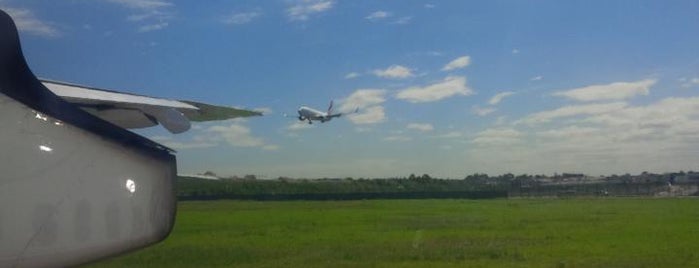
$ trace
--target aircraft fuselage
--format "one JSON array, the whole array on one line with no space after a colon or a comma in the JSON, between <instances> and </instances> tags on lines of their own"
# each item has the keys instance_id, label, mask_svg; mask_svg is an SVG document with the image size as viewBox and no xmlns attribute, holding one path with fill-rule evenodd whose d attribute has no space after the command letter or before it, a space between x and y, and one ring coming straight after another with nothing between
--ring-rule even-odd
<instances>
[{"instance_id":1,"label":"aircraft fuselage","mask_svg":"<svg viewBox=\"0 0 699 268\"><path fill-rule=\"evenodd\" d=\"M301 121L307 121L310 123L315 120L316 121L324 122L328 121L332 119L332 116L328 115L328 113L319 111L309 107L303 106L298 109L298 111L299 117L297 118Z\"/></svg>"}]
</instances>

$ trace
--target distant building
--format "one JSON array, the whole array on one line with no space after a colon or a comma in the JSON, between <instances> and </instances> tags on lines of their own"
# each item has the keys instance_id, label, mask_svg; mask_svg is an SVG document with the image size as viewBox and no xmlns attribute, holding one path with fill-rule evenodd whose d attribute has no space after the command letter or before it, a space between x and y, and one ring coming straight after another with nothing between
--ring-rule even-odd
<instances>
[{"instance_id":1,"label":"distant building","mask_svg":"<svg viewBox=\"0 0 699 268\"><path fill-rule=\"evenodd\" d=\"M674 181L674 183L699 183L699 173L688 173L684 175L675 176Z\"/></svg>"}]
</instances>

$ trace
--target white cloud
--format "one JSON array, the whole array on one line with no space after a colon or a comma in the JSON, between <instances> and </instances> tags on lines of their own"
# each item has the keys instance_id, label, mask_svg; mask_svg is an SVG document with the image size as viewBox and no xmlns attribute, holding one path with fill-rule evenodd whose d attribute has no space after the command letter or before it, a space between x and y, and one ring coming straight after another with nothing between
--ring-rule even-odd
<instances>
[{"instance_id":1,"label":"white cloud","mask_svg":"<svg viewBox=\"0 0 699 268\"><path fill-rule=\"evenodd\" d=\"M679 80L683 83L680 86L683 88L689 88L694 87L699 85L699 77L695 77L690 79L684 78Z\"/></svg>"},{"instance_id":2,"label":"white cloud","mask_svg":"<svg viewBox=\"0 0 699 268\"><path fill-rule=\"evenodd\" d=\"M379 89L358 89L349 96L340 100L341 105L338 110L343 113L349 113L348 118L353 124L373 124L385 121L386 116L385 115L384 108L380 105L386 101L385 96L387 90ZM358 113L352 113L357 109L359 109Z\"/></svg>"},{"instance_id":3,"label":"white cloud","mask_svg":"<svg viewBox=\"0 0 699 268\"><path fill-rule=\"evenodd\" d=\"M343 77L346 79L352 79L356 78L360 76L360 74L356 72L351 72L347 74Z\"/></svg>"},{"instance_id":4,"label":"white cloud","mask_svg":"<svg viewBox=\"0 0 699 268\"><path fill-rule=\"evenodd\" d=\"M155 9L172 6L171 2L160 0L106 0L109 2L119 4L129 8L140 9Z\"/></svg>"},{"instance_id":5,"label":"white cloud","mask_svg":"<svg viewBox=\"0 0 699 268\"><path fill-rule=\"evenodd\" d=\"M410 129L424 132L428 132L434 130L434 128L431 124L425 123L411 123L406 126L407 129Z\"/></svg>"},{"instance_id":6,"label":"white cloud","mask_svg":"<svg viewBox=\"0 0 699 268\"><path fill-rule=\"evenodd\" d=\"M463 137L463 135L461 132L457 131L452 131L441 135L435 136L438 138L450 139Z\"/></svg>"},{"instance_id":7,"label":"white cloud","mask_svg":"<svg viewBox=\"0 0 699 268\"><path fill-rule=\"evenodd\" d=\"M214 125L209 124L208 128L200 125L196 125L190 130L193 134L192 138L185 140L177 136L155 136L150 138L154 140L174 149L183 149L206 148L220 146L223 142L234 147L254 147L266 150L276 150L280 148L276 145L267 143L261 138L254 136L250 128L244 124L247 120L233 119Z\"/></svg>"},{"instance_id":8,"label":"white cloud","mask_svg":"<svg viewBox=\"0 0 699 268\"><path fill-rule=\"evenodd\" d=\"M410 22L412 19L413 18L409 16L405 16L400 18L399 18L393 22L392 23L392 24L403 25L410 23Z\"/></svg>"},{"instance_id":9,"label":"white cloud","mask_svg":"<svg viewBox=\"0 0 699 268\"><path fill-rule=\"evenodd\" d=\"M168 22L159 22L159 23L144 25L138 27L138 32L147 32L159 30L166 28L169 24Z\"/></svg>"},{"instance_id":10,"label":"white cloud","mask_svg":"<svg viewBox=\"0 0 699 268\"><path fill-rule=\"evenodd\" d=\"M273 113L274 112L272 108L268 107L259 107L252 110L259 112L260 112L264 115L268 115Z\"/></svg>"},{"instance_id":11,"label":"white cloud","mask_svg":"<svg viewBox=\"0 0 699 268\"><path fill-rule=\"evenodd\" d=\"M224 24L233 25L241 25L249 23L262 15L262 13L257 11L250 11L252 12L247 12L233 13L229 16L225 17L221 20Z\"/></svg>"},{"instance_id":12,"label":"white cloud","mask_svg":"<svg viewBox=\"0 0 699 268\"><path fill-rule=\"evenodd\" d=\"M280 149L281 148L277 145L266 145L262 146L262 149L268 151L275 151Z\"/></svg>"},{"instance_id":13,"label":"white cloud","mask_svg":"<svg viewBox=\"0 0 699 268\"><path fill-rule=\"evenodd\" d=\"M174 13L169 10L175 6L170 1L158 0L107 0L108 2L116 4L129 9L136 10L140 13L130 15L127 17L127 21L140 24L137 28L137 31L142 33L161 30L169 26L169 21L174 18Z\"/></svg>"},{"instance_id":14,"label":"white cloud","mask_svg":"<svg viewBox=\"0 0 699 268\"><path fill-rule=\"evenodd\" d=\"M555 110L560 115L548 117L550 123L533 126L524 126L520 129L511 129L518 125L511 125L508 131L502 131L509 128L493 128L501 131L494 132L490 130L479 133L472 142L477 146L468 150L465 159L481 169L500 170L503 165L519 173L547 173L575 171L591 174L636 173L647 171L659 173L694 168L699 158L696 152L699 148L699 97L672 97L642 105L634 106L622 104L618 107L610 105L609 109L583 109L579 107L595 107L590 105L579 105L577 111L573 109L566 112L566 106ZM577 118L569 118L572 114Z\"/></svg>"},{"instance_id":15,"label":"white cloud","mask_svg":"<svg viewBox=\"0 0 699 268\"><path fill-rule=\"evenodd\" d=\"M226 126L221 125L209 127L206 132L214 134L221 138L230 145L236 147L261 147L265 145L263 139L253 136L249 127L241 124L233 123L233 124Z\"/></svg>"},{"instance_id":16,"label":"white cloud","mask_svg":"<svg viewBox=\"0 0 699 268\"><path fill-rule=\"evenodd\" d=\"M543 76L539 75L540 76L537 76L530 78L530 81L539 81L543 79Z\"/></svg>"},{"instance_id":17,"label":"white cloud","mask_svg":"<svg viewBox=\"0 0 699 268\"><path fill-rule=\"evenodd\" d=\"M165 12L158 10L145 10L144 13L134 14L127 16L126 20L132 22L137 22L146 21L150 20L155 21L161 20L168 19L172 18L172 15L166 12Z\"/></svg>"},{"instance_id":18,"label":"white cloud","mask_svg":"<svg viewBox=\"0 0 699 268\"><path fill-rule=\"evenodd\" d=\"M287 130L294 131L308 129L312 128L315 126L312 124L308 124L307 121L302 121L298 120L290 124L286 127Z\"/></svg>"},{"instance_id":19,"label":"white cloud","mask_svg":"<svg viewBox=\"0 0 699 268\"><path fill-rule=\"evenodd\" d=\"M619 82L603 85L593 85L585 87L572 89L553 93L554 96L559 96L564 97L578 101L582 101L586 102L590 101L611 100L621 100L630 98L639 95L648 95L651 87L658 81L654 79L647 79L634 82Z\"/></svg>"},{"instance_id":20,"label":"white cloud","mask_svg":"<svg viewBox=\"0 0 699 268\"><path fill-rule=\"evenodd\" d=\"M495 95L490 99L488 103L491 105L496 105L505 98L511 96L515 94L514 92L510 91L505 91L507 92L502 92Z\"/></svg>"},{"instance_id":21,"label":"white cloud","mask_svg":"<svg viewBox=\"0 0 699 268\"><path fill-rule=\"evenodd\" d=\"M470 56L463 56L453 60L446 65L442 68L442 71L449 71L466 67L471 63Z\"/></svg>"},{"instance_id":22,"label":"white cloud","mask_svg":"<svg viewBox=\"0 0 699 268\"><path fill-rule=\"evenodd\" d=\"M329 10L334 6L334 1L330 0L298 0L293 2L292 6L287 9L287 15L291 21L304 21L309 19L311 15L318 14Z\"/></svg>"},{"instance_id":23,"label":"white cloud","mask_svg":"<svg viewBox=\"0 0 699 268\"><path fill-rule=\"evenodd\" d=\"M341 105L339 109L340 112L349 112L353 111L359 107L360 110L369 107L379 105L385 102L385 98L386 90L380 89L358 89L349 96L341 100L340 99Z\"/></svg>"},{"instance_id":24,"label":"white cloud","mask_svg":"<svg viewBox=\"0 0 699 268\"><path fill-rule=\"evenodd\" d=\"M480 116L485 116L490 114L496 111L498 109L491 107L485 107L483 108L476 105L472 107L472 112L477 115Z\"/></svg>"},{"instance_id":25,"label":"white cloud","mask_svg":"<svg viewBox=\"0 0 699 268\"><path fill-rule=\"evenodd\" d=\"M552 110L534 113L516 122L517 123L521 123L532 124L549 122L555 119L585 115L598 115L620 110L628 105L624 102L614 102L612 103L597 104L577 105L566 106Z\"/></svg>"},{"instance_id":26,"label":"white cloud","mask_svg":"<svg viewBox=\"0 0 699 268\"><path fill-rule=\"evenodd\" d=\"M365 17L365 19L374 21L390 17L392 14L388 12L384 11L376 11Z\"/></svg>"},{"instance_id":27,"label":"white cloud","mask_svg":"<svg viewBox=\"0 0 699 268\"><path fill-rule=\"evenodd\" d=\"M352 114L347 117L352 123L357 124L374 124L384 122L386 118L385 112L383 106L374 106L363 109L360 109L360 112L356 114Z\"/></svg>"},{"instance_id":28,"label":"white cloud","mask_svg":"<svg viewBox=\"0 0 699 268\"><path fill-rule=\"evenodd\" d=\"M385 141L400 142L404 142L411 141L412 139L412 138L405 136L397 135L393 135L395 136L389 136L384 138Z\"/></svg>"},{"instance_id":29,"label":"white cloud","mask_svg":"<svg viewBox=\"0 0 699 268\"><path fill-rule=\"evenodd\" d=\"M45 37L56 37L60 36L60 32L50 24L41 20L36 17L32 11L28 9L18 8L13 8L2 6L0 6L3 10L7 12L13 19L19 30L35 35Z\"/></svg>"},{"instance_id":30,"label":"white cloud","mask_svg":"<svg viewBox=\"0 0 699 268\"><path fill-rule=\"evenodd\" d=\"M517 48L513 49L512 49L511 53L514 54L518 54L520 52L519 49L515 49Z\"/></svg>"},{"instance_id":31,"label":"white cloud","mask_svg":"<svg viewBox=\"0 0 699 268\"><path fill-rule=\"evenodd\" d=\"M535 136L541 137L546 139L577 138L584 138L585 136L596 135L600 135L600 129L592 127L582 127L575 125L561 128L556 128L537 132Z\"/></svg>"},{"instance_id":32,"label":"white cloud","mask_svg":"<svg viewBox=\"0 0 699 268\"><path fill-rule=\"evenodd\" d=\"M457 95L468 96L475 93L466 84L466 77L460 76L449 76L440 82L423 87L412 87L404 89L398 92L396 98L408 101L413 103L430 102L437 101Z\"/></svg>"},{"instance_id":33,"label":"white cloud","mask_svg":"<svg viewBox=\"0 0 699 268\"><path fill-rule=\"evenodd\" d=\"M411 69L407 67L399 65L393 65L383 70L378 70L378 69L373 71L373 74L379 77L385 78L398 79L406 78L414 76L414 75Z\"/></svg>"},{"instance_id":34,"label":"white cloud","mask_svg":"<svg viewBox=\"0 0 699 268\"><path fill-rule=\"evenodd\" d=\"M502 146L515 144L520 143L523 135L521 132L511 128L491 128L478 133L474 139L473 138L471 142L477 145L482 146Z\"/></svg>"},{"instance_id":35,"label":"white cloud","mask_svg":"<svg viewBox=\"0 0 699 268\"><path fill-rule=\"evenodd\" d=\"M424 5L424 7L428 9L431 9L437 7L433 4L428 4L430 3Z\"/></svg>"},{"instance_id":36,"label":"white cloud","mask_svg":"<svg viewBox=\"0 0 699 268\"><path fill-rule=\"evenodd\" d=\"M172 137L164 136L153 136L155 137L150 137L150 139L166 146L173 149L178 150L192 149L203 148L209 148L214 147L218 144L215 142L203 140L194 140L186 142L182 142L173 140Z\"/></svg>"}]
</instances>

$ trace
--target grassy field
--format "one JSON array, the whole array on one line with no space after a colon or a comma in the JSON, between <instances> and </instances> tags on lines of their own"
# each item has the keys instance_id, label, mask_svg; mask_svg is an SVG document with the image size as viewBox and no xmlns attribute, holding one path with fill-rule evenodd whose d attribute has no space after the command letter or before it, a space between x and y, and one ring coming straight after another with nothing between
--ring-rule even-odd
<instances>
[{"instance_id":1,"label":"grassy field","mask_svg":"<svg viewBox=\"0 0 699 268\"><path fill-rule=\"evenodd\" d=\"M94 264L93 267L424 267L699 267L699 199L619 199L458 200L385 200L322 202L259 202L237 201L185 202L179 204L177 222L172 234L162 243L132 254Z\"/></svg>"}]
</instances>

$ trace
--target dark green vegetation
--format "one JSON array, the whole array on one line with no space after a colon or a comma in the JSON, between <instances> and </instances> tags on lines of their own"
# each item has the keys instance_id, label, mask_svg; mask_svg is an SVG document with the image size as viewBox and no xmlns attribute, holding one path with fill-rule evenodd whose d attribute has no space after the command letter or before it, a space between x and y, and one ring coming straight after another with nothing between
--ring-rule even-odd
<instances>
[{"instance_id":1,"label":"dark green vegetation","mask_svg":"<svg viewBox=\"0 0 699 268\"><path fill-rule=\"evenodd\" d=\"M609 196L646 196L663 195L672 190L668 185L669 181L676 187L672 195L697 195L699 187L699 174L682 175L668 174L658 175L645 173L637 176L626 175L601 178L597 177L589 177L579 174L567 174L551 177L507 174L493 177L483 174L470 175L462 179L440 179L432 178L428 175L417 176L413 175L405 178L371 179L295 179L281 178L273 180L260 180L251 175L240 178L226 178L218 180L211 180L183 177L177 179L178 200L203 200L226 199L249 200L350 200L373 199L415 199L438 198L475 199L511 197L536 197ZM680 193L676 189L682 188L687 190Z\"/></svg>"},{"instance_id":2,"label":"dark green vegetation","mask_svg":"<svg viewBox=\"0 0 699 268\"><path fill-rule=\"evenodd\" d=\"M398 179L362 179L358 180L344 179L340 180L330 179L308 180L289 179L271 180L236 179L209 180L181 177L177 181L177 195L179 200L201 200L224 199L255 200L346 200L369 199L413 199L436 198L465 198L470 199L507 197L507 190L501 187L493 186L482 187L474 185L462 180L448 180L428 179L424 180Z\"/></svg>"},{"instance_id":3,"label":"dark green vegetation","mask_svg":"<svg viewBox=\"0 0 699 268\"><path fill-rule=\"evenodd\" d=\"M674 199L612 198L574 199L402 200L260 202L246 201L201 201L180 203L176 225L170 237L158 245L118 258L98 263L94 267L589 267L699 267L699 252L696 245L699 240L699 199L692 198Z\"/></svg>"}]
</instances>

